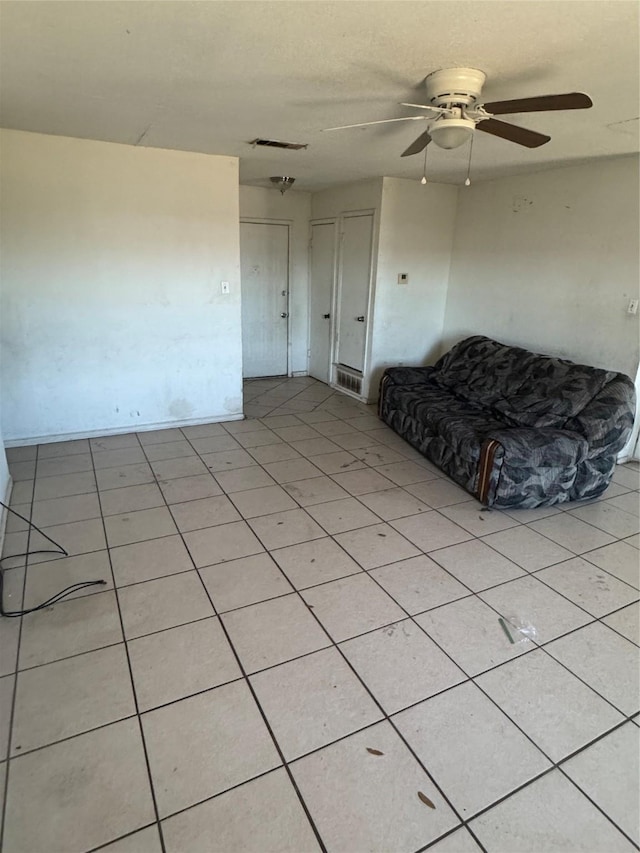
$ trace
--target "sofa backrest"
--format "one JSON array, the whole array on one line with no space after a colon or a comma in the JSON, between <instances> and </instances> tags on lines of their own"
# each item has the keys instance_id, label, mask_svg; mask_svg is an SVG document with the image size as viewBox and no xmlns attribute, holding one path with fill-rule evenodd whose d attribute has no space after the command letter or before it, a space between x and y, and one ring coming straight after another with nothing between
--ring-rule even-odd
<instances>
[{"instance_id":1,"label":"sofa backrest","mask_svg":"<svg viewBox=\"0 0 640 853\"><path fill-rule=\"evenodd\" d=\"M575 417L610 383L618 378L620 374L552 357L534 354L524 349L505 345L482 336L475 336L459 342L435 364L435 381L458 396L493 410L499 418L516 426L562 428L567 420Z\"/></svg>"}]
</instances>

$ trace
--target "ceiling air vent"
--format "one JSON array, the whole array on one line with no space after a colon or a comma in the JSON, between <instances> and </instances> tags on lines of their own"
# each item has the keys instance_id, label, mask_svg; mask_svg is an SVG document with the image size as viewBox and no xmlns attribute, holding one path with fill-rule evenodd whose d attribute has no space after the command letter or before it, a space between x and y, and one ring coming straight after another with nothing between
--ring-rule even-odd
<instances>
[{"instance_id":1,"label":"ceiling air vent","mask_svg":"<svg viewBox=\"0 0 640 853\"><path fill-rule=\"evenodd\" d=\"M309 144L304 144L285 142L260 138L256 138L249 143L253 146L270 147L294 150L306 149Z\"/></svg>"}]
</instances>

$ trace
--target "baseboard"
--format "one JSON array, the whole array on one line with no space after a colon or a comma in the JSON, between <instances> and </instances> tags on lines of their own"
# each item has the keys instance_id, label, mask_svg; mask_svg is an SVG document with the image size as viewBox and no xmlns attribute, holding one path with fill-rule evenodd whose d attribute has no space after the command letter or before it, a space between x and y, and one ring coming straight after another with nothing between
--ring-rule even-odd
<instances>
[{"instance_id":1,"label":"baseboard","mask_svg":"<svg viewBox=\"0 0 640 853\"><path fill-rule=\"evenodd\" d=\"M6 528L7 520L9 514L5 506L1 506L0 524L0 554L2 553ZM4 497L2 498L3 504L9 505L13 486L13 481L10 475L9 477Z\"/></svg>"},{"instance_id":2,"label":"baseboard","mask_svg":"<svg viewBox=\"0 0 640 853\"><path fill-rule=\"evenodd\" d=\"M126 434L134 432L144 432L156 430L225 422L243 420L245 417L243 413L237 413L232 415L214 416L184 420L152 423L125 427L41 436L4 440L5 447L11 447L26 446L87 438L97 438L112 435Z\"/></svg>"},{"instance_id":3,"label":"baseboard","mask_svg":"<svg viewBox=\"0 0 640 853\"><path fill-rule=\"evenodd\" d=\"M291 375L293 377L304 377L309 375L308 371L293 371Z\"/></svg>"}]
</instances>

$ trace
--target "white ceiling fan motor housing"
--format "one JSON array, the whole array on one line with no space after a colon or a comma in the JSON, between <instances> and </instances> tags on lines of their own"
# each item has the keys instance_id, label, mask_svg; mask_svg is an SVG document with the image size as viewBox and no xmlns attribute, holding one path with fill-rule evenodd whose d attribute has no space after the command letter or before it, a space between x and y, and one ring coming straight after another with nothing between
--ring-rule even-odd
<instances>
[{"instance_id":1,"label":"white ceiling fan motor housing","mask_svg":"<svg viewBox=\"0 0 640 853\"><path fill-rule=\"evenodd\" d=\"M425 81L426 93L428 101L435 106L444 107L452 105L472 106L477 102L481 94L482 87L486 79L485 73L477 69L469 68L440 69L428 75Z\"/></svg>"}]
</instances>

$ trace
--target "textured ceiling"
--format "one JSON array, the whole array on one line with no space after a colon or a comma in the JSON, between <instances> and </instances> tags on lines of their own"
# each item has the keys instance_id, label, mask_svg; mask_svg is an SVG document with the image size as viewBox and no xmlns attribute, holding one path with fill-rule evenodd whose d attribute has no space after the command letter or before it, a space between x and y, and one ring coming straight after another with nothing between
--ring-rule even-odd
<instances>
[{"instance_id":1,"label":"textured ceiling","mask_svg":"<svg viewBox=\"0 0 640 853\"><path fill-rule=\"evenodd\" d=\"M239 156L242 184L268 185L269 175L285 174L297 177L296 188L311 189L378 176L421 177L422 156L400 159L400 153L426 127L418 121L322 134L323 127L417 114L397 104L403 100L420 100L423 78L437 68L464 65L482 69L488 76L482 101L579 90L590 94L595 104L591 110L524 115L504 118L551 135L551 143L533 151L485 134L475 134L473 174L475 181L638 151L638 3L625 0L554 0L371 1L272 0L268 2L163 0L74 2L6 0L0 4L1 74L1 123L3 127L147 146ZM434 180L463 183L469 148L446 151L430 146L428 172ZM257 136L310 144L306 151L255 149L246 143Z\"/></svg>"}]
</instances>

